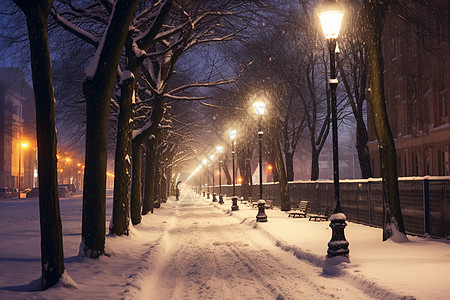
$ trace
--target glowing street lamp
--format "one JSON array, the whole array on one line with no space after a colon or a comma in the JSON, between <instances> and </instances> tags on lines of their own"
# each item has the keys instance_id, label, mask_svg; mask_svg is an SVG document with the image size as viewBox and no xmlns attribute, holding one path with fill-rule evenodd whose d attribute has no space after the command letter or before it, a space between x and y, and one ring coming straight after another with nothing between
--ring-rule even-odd
<instances>
[{"instance_id":1,"label":"glowing street lamp","mask_svg":"<svg viewBox=\"0 0 450 300\"><path fill-rule=\"evenodd\" d=\"M213 154L211 155L210 156L211 165L212 171L212 194L213 194L212 198L212 202L217 202L217 200L215 192L214 193L215 182L214 167L213 162L215 158L215 155Z\"/></svg>"},{"instance_id":2,"label":"glowing street lamp","mask_svg":"<svg viewBox=\"0 0 450 300\"><path fill-rule=\"evenodd\" d=\"M22 142L19 147L19 164L18 181L18 198L21 198L21 162L22 152L22 148L25 149L28 147L28 143L24 142Z\"/></svg>"},{"instance_id":3,"label":"glowing street lamp","mask_svg":"<svg viewBox=\"0 0 450 300\"><path fill-rule=\"evenodd\" d=\"M219 177L219 204L223 204L223 196L221 192L221 172L222 156L223 148L222 146L218 146L217 145L216 150L219 155L219 163L218 161L219 167L218 175Z\"/></svg>"},{"instance_id":4,"label":"glowing street lamp","mask_svg":"<svg viewBox=\"0 0 450 300\"><path fill-rule=\"evenodd\" d=\"M262 173L262 137L263 133L261 123L262 116L264 113L266 104L262 101L258 101L253 103L254 110L258 117L258 128L259 150L259 176L260 182L259 184L260 192L258 204L258 210L259 208L258 214L256 218L258 222L267 222L267 216L264 211L265 200L263 200L263 196Z\"/></svg>"},{"instance_id":5,"label":"glowing street lamp","mask_svg":"<svg viewBox=\"0 0 450 300\"><path fill-rule=\"evenodd\" d=\"M206 193L207 195L207 199L209 199L209 180L208 165L208 161L205 157L203 160L202 158L202 164L205 166L206 180L207 178L206 182L207 180L206 187L207 189Z\"/></svg>"},{"instance_id":6,"label":"glowing street lamp","mask_svg":"<svg viewBox=\"0 0 450 300\"><path fill-rule=\"evenodd\" d=\"M336 75L336 71L335 58L337 50L337 44L336 40L339 34L341 23L344 13L340 7L336 0L325 0L319 10L318 16L320 20L324 34L327 40L330 54L330 78L329 83L331 91L332 136L333 152L333 158L334 182L333 180L334 192L335 208L333 213L330 217L330 226L332 229L332 237L328 245L327 257L330 258L338 256L344 257L348 257L349 252L348 247L349 243L345 240L344 229L346 226L346 217L341 211L339 185L339 172L338 149L337 120L337 109L336 90L338 82Z\"/></svg>"},{"instance_id":7,"label":"glowing street lamp","mask_svg":"<svg viewBox=\"0 0 450 300\"><path fill-rule=\"evenodd\" d=\"M235 147L237 134L237 130L234 129L229 131L229 136L232 141L232 173L233 193L231 210L235 211L239 210L237 203L238 198L236 197L235 184Z\"/></svg>"}]
</instances>

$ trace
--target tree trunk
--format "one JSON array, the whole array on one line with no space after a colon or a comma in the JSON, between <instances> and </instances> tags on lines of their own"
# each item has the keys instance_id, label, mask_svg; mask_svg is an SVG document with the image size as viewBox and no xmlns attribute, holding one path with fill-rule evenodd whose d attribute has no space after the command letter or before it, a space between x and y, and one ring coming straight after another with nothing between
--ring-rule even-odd
<instances>
[{"instance_id":1,"label":"tree trunk","mask_svg":"<svg viewBox=\"0 0 450 300\"><path fill-rule=\"evenodd\" d=\"M290 211L290 199L288 191L288 187L286 175L283 158L281 148L279 141L278 135L276 134L273 139L274 143L273 147L274 151L275 160L275 164L277 171L279 183L281 208L282 211Z\"/></svg>"},{"instance_id":2,"label":"tree trunk","mask_svg":"<svg viewBox=\"0 0 450 300\"><path fill-rule=\"evenodd\" d=\"M236 151L237 153L236 157L238 166L240 171L240 176L242 180L241 183L241 191L242 195L246 200L250 197L252 197L252 176L250 163L250 159L249 155L251 155L251 151L245 147L240 146Z\"/></svg>"},{"instance_id":3,"label":"tree trunk","mask_svg":"<svg viewBox=\"0 0 450 300\"><path fill-rule=\"evenodd\" d=\"M224 160L224 163L223 161L221 168L222 166L223 173L224 173L227 184L228 185L232 185L232 179L230 173L226 164L226 160Z\"/></svg>"},{"instance_id":4,"label":"tree trunk","mask_svg":"<svg viewBox=\"0 0 450 300\"><path fill-rule=\"evenodd\" d=\"M144 184L144 192L143 203L142 214L145 215L149 212L153 213L153 200L155 188L155 166L156 166L154 154L156 139L151 139L148 143L147 151L146 156L145 173Z\"/></svg>"},{"instance_id":5,"label":"tree trunk","mask_svg":"<svg viewBox=\"0 0 450 300\"><path fill-rule=\"evenodd\" d=\"M286 168L286 173L287 181L293 181L294 179L294 171L293 160L294 156L292 152L285 152Z\"/></svg>"},{"instance_id":6,"label":"tree trunk","mask_svg":"<svg viewBox=\"0 0 450 300\"><path fill-rule=\"evenodd\" d=\"M155 182L156 180L154 199L154 208L160 208L161 204L161 175L162 177L161 171L159 165L159 155L157 152L157 156L155 160L156 167L155 170Z\"/></svg>"},{"instance_id":7,"label":"tree trunk","mask_svg":"<svg viewBox=\"0 0 450 300\"><path fill-rule=\"evenodd\" d=\"M57 184L57 141L55 121L55 107L51 66L48 43L47 28L47 19L53 1L19 1L14 2L25 12L30 45L32 74L36 111L37 140L38 152L39 196L40 230L41 234L41 283L45 290L58 282L65 269L64 262L62 230Z\"/></svg>"},{"instance_id":8,"label":"tree trunk","mask_svg":"<svg viewBox=\"0 0 450 300\"><path fill-rule=\"evenodd\" d=\"M167 182L166 171L166 167L162 168L161 177L161 201L162 203L166 203L167 201Z\"/></svg>"},{"instance_id":9,"label":"tree trunk","mask_svg":"<svg viewBox=\"0 0 450 300\"><path fill-rule=\"evenodd\" d=\"M313 181L318 180L319 176L319 160L320 152L316 150L315 151L314 147L311 153L311 164L312 162L311 169L311 181Z\"/></svg>"},{"instance_id":10,"label":"tree trunk","mask_svg":"<svg viewBox=\"0 0 450 300\"><path fill-rule=\"evenodd\" d=\"M132 173L131 196L131 221L134 226L141 222L141 178L142 151L142 145L133 143L132 150Z\"/></svg>"},{"instance_id":11,"label":"tree trunk","mask_svg":"<svg viewBox=\"0 0 450 300\"><path fill-rule=\"evenodd\" d=\"M372 177L372 173L369 148L367 144L368 142L368 134L367 129L365 125L364 120L362 117L362 111L360 115L357 119L356 147L357 149L362 178L366 179Z\"/></svg>"},{"instance_id":12,"label":"tree trunk","mask_svg":"<svg viewBox=\"0 0 450 300\"><path fill-rule=\"evenodd\" d=\"M88 257L95 258L105 254L106 208L106 180L107 158L107 141L110 100L117 72L118 66L129 27L138 0L116 0L114 11L104 39L103 46L99 51L97 67L93 76L86 78L83 84L83 91L86 101L87 112L86 129L85 174L84 179L83 202L82 231L82 242L81 251Z\"/></svg>"},{"instance_id":13,"label":"tree trunk","mask_svg":"<svg viewBox=\"0 0 450 300\"><path fill-rule=\"evenodd\" d=\"M113 209L112 217L112 221L110 225L110 233L120 236L124 234L128 236L129 230L130 196L131 166L131 136L133 127L133 123L130 122L133 118L131 99L134 91L136 80L134 76L121 83L120 110L118 120L118 128L115 158L115 167Z\"/></svg>"},{"instance_id":14,"label":"tree trunk","mask_svg":"<svg viewBox=\"0 0 450 300\"><path fill-rule=\"evenodd\" d=\"M384 209L383 228L383 239L384 241L392 237L395 231L402 233L406 240L404 225L400 206L395 144L389 124L385 101L384 84L384 70L382 53L381 36L385 14L387 9L384 5L372 0L365 0L366 28L367 32L366 43L369 61L370 87L370 99L372 107L373 119L379 146L383 192L383 205Z\"/></svg>"}]
</instances>

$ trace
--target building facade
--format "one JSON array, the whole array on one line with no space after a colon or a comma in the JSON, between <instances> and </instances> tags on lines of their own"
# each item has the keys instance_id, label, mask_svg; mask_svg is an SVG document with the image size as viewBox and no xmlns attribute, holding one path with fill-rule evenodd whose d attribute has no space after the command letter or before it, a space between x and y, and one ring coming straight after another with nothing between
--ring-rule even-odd
<instances>
[{"instance_id":1,"label":"building facade","mask_svg":"<svg viewBox=\"0 0 450 300\"><path fill-rule=\"evenodd\" d=\"M440 16L427 12L422 6L411 7L412 10L421 11L416 23L407 22L396 16L390 15L386 20L382 43L383 45L385 94L390 125L396 145L398 176L450 175L449 155L450 145L450 130L449 117L450 109L448 102L450 95L450 61L448 15L449 6L448 1L431 1L445 12ZM369 103L367 120L369 135L369 146L374 177L380 177L380 161L377 143Z\"/></svg>"},{"instance_id":2,"label":"building facade","mask_svg":"<svg viewBox=\"0 0 450 300\"><path fill-rule=\"evenodd\" d=\"M35 111L33 90L29 84L25 80L23 72L16 68L0 68L0 187L30 188L36 186L37 182L37 158L35 115Z\"/></svg>"}]
</instances>

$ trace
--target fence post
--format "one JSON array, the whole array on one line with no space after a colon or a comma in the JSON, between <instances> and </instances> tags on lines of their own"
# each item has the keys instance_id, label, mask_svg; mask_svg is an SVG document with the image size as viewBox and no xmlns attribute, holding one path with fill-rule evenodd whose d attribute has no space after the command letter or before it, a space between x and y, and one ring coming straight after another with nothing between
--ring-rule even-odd
<instances>
[{"instance_id":1,"label":"fence post","mask_svg":"<svg viewBox=\"0 0 450 300\"><path fill-rule=\"evenodd\" d=\"M368 180L368 190L367 188L368 194L368 201L369 207L368 211L369 215L369 226L373 226L372 221L372 211L371 194L371 182L372 181Z\"/></svg>"},{"instance_id":2,"label":"fence post","mask_svg":"<svg viewBox=\"0 0 450 300\"><path fill-rule=\"evenodd\" d=\"M423 184L423 190L424 210L424 223L425 229L424 227L425 233L426 235L430 235L430 204L429 185L429 181L428 179L424 179Z\"/></svg>"}]
</instances>

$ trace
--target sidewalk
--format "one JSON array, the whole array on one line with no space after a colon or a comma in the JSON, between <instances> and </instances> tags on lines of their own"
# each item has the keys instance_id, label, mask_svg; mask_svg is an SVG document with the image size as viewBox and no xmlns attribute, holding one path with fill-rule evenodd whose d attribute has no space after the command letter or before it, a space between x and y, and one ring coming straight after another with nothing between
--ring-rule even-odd
<instances>
[{"instance_id":1,"label":"sidewalk","mask_svg":"<svg viewBox=\"0 0 450 300\"><path fill-rule=\"evenodd\" d=\"M380 229L348 222L345 231L346 238L349 242L350 256L350 262L339 276L344 276L358 285L369 294L377 298L392 299L450 299L450 277L448 273L450 269L450 241L442 239L436 239L408 236L410 242L404 243L395 243L391 241L382 242L382 230ZM243 224L253 226L264 233L279 247L286 251L292 252L297 258L306 260L315 265L321 267L327 251L327 244L331 238L331 229L328 221L316 222L310 221L306 218L288 218L287 213L281 211L277 208L266 210L268 218L268 223L256 223L256 215L258 210L244 204L239 204L239 211L231 211L231 198L227 198L225 204L211 203L219 209L241 220ZM203 201L210 201L203 197Z\"/></svg>"}]
</instances>

